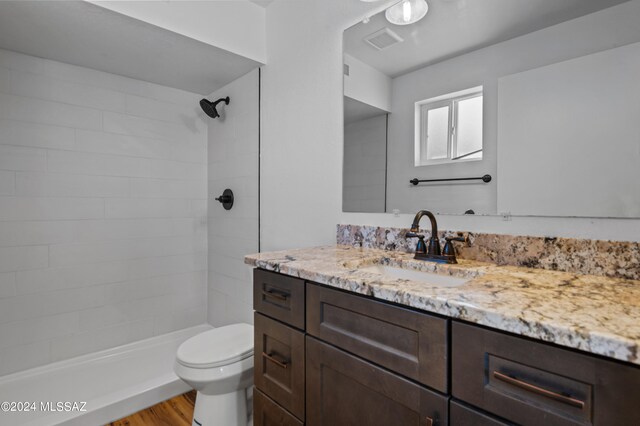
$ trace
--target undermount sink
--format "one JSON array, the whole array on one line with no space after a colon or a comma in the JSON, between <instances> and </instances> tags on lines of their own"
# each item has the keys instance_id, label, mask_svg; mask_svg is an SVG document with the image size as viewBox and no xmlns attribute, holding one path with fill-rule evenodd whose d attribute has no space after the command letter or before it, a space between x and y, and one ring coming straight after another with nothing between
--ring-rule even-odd
<instances>
[{"instance_id":1,"label":"undermount sink","mask_svg":"<svg viewBox=\"0 0 640 426\"><path fill-rule=\"evenodd\" d=\"M466 284L469 279L442 275L426 272L383 265L372 265L366 267L360 268L360 271L378 274L391 279L403 279L426 283L434 286L447 287L456 287Z\"/></svg>"}]
</instances>

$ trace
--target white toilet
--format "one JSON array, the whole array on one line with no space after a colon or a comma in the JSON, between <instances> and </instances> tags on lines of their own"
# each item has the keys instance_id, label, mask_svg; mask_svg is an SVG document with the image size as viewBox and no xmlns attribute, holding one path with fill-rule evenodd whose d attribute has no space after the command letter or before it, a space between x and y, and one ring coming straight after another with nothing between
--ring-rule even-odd
<instances>
[{"instance_id":1,"label":"white toilet","mask_svg":"<svg viewBox=\"0 0 640 426\"><path fill-rule=\"evenodd\" d=\"M192 426L245 426L249 423L251 406L247 401L253 381L253 368L254 364L253 349L253 325L240 323L217 328L199 334L182 343L178 349L174 369L177 375L197 391L197 395Z\"/></svg>"}]
</instances>

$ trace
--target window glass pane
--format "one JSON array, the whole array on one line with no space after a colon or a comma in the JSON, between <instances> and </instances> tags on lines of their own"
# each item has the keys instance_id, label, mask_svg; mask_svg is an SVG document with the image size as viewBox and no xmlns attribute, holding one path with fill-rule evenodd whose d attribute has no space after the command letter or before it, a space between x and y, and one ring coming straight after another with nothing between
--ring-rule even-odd
<instances>
[{"instance_id":1,"label":"window glass pane","mask_svg":"<svg viewBox=\"0 0 640 426\"><path fill-rule=\"evenodd\" d=\"M464 157L465 159L478 158L482 158L482 151L468 156L468 154L482 149L482 138L483 124L482 116L483 96L478 96L473 98L462 100L458 102L457 118L457 134L456 145L457 151L452 157Z\"/></svg>"},{"instance_id":2,"label":"window glass pane","mask_svg":"<svg viewBox=\"0 0 640 426\"><path fill-rule=\"evenodd\" d=\"M449 116L449 107L447 106L429 110L427 114L427 136L426 145L427 151L426 159L429 160L446 159L448 156L448 138Z\"/></svg>"}]
</instances>

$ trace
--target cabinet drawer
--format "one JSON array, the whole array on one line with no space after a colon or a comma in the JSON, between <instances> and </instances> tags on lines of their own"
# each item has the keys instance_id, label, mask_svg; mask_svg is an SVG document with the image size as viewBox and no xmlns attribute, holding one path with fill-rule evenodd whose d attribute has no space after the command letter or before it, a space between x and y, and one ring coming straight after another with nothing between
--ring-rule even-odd
<instances>
[{"instance_id":1,"label":"cabinet drawer","mask_svg":"<svg viewBox=\"0 0 640 426\"><path fill-rule=\"evenodd\" d=\"M448 389L448 346L447 337L449 320L417 312L308 283L307 288L307 332L312 335L400 374L438 390L446 393Z\"/></svg>"},{"instance_id":2,"label":"cabinet drawer","mask_svg":"<svg viewBox=\"0 0 640 426\"><path fill-rule=\"evenodd\" d=\"M450 406L450 426L508 426L513 424L504 422L466 406L455 401L451 401Z\"/></svg>"},{"instance_id":3,"label":"cabinet drawer","mask_svg":"<svg viewBox=\"0 0 640 426\"><path fill-rule=\"evenodd\" d=\"M257 388L300 419L304 420L305 412L305 360L304 337L303 333L260 314L256 313L254 328L255 332L254 383Z\"/></svg>"},{"instance_id":4,"label":"cabinet drawer","mask_svg":"<svg viewBox=\"0 0 640 426\"><path fill-rule=\"evenodd\" d=\"M407 426L446 426L448 422L448 397L429 390L415 383L308 336L307 340L307 424L311 426L357 425L378 426L400 425Z\"/></svg>"},{"instance_id":5,"label":"cabinet drawer","mask_svg":"<svg viewBox=\"0 0 640 426\"><path fill-rule=\"evenodd\" d=\"M303 280L271 272L258 269L254 269L254 309L259 312L300 329L304 329L305 315L305 289Z\"/></svg>"},{"instance_id":6,"label":"cabinet drawer","mask_svg":"<svg viewBox=\"0 0 640 426\"><path fill-rule=\"evenodd\" d=\"M452 333L452 395L457 398L511 421L524 425L601 425L605 426L640 424L640 407L638 396L640 385L640 368L622 364L536 342L465 324L454 322Z\"/></svg>"},{"instance_id":7,"label":"cabinet drawer","mask_svg":"<svg viewBox=\"0 0 640 426\"><path fill-rule=\"evenodd\" d=\"M254 396L254 411L253 413L255 426L301 426L304 424L297 419L261 392L255 389Z\"/></svg>"}]
</instances>

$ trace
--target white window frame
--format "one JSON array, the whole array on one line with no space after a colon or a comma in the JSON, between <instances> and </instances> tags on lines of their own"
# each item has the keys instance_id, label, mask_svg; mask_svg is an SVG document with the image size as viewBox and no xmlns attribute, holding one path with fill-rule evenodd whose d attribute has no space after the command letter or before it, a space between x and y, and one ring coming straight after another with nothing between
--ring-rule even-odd
<instances>
[{"instance_id":1,"label":"white window frame","mask_svg":"<svg viewBox=\"0 0 640 426\"><path fill-rule=\"evenodd\" d=\"M481 161L484 157L476 158L452 158L452 153L456 151L457 135L456 131L457 125L457 105L460 101L469 99L483 95L483 86L476 87L417 102L415 104L415 137L414 158L416 167L440 164L446 164L473 161ZM445 106L449 106L449 115L447 143L447 158L432 160L426 159L428 139L424 136L428 128L427 118L429 110L440 108ZM484 147L484 138L482 138L482 150ZM484 107L483 109L483 121L484 119Z\"/></svg>"}]
</instances>

